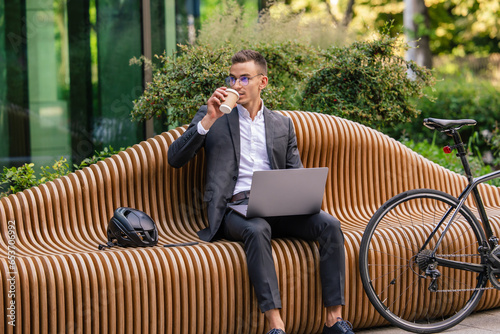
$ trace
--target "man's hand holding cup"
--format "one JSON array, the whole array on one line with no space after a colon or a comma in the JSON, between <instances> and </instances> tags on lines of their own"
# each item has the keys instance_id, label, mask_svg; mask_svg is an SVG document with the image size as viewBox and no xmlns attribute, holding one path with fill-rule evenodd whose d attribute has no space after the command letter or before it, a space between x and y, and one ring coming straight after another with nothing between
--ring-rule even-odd
<instances>
[{"instance_id":1,"label":"man's hand holding cup","mask_svg":"<svg viewBox=\"0 0 500 334\"><path fill-rule=\"evenodd\" d=\"M230 113L232 109L236 106L236 102L239 100L239 95L237 91L224 87L220 87L214 92L207 102L207 113L201 122L204 129L208 130L213 124L216 120L226 114Z\"/></svg>"}]
</instances>

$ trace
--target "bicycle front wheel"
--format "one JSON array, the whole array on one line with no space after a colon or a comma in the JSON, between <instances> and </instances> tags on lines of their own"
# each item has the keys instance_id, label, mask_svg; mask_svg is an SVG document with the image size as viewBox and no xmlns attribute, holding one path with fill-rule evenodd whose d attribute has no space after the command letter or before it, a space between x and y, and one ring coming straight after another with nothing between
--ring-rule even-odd
<instances>
[{"instance_id":1,"label":"bicycle front wheel","mask_svg":"<svg viewBox=\"0 0 500 334\"><path fill-rule=\"evenodd\" d=\"M431 333L443 331L457 324L474 310L482 295L486 279L484 268L485 259L478 249L486 239L484 232L475 217L467 207L462 206L453 222L449 222L458 204L457 199L443 192L426 189L419 189L402 193L389 200L375 213L366 228L360 247L360 274L365 291L371 302L380 314L392 324L405 330L420 333ZM452 224L439 245L437 242L448 224Z\"/></svg>"}]
</instances>

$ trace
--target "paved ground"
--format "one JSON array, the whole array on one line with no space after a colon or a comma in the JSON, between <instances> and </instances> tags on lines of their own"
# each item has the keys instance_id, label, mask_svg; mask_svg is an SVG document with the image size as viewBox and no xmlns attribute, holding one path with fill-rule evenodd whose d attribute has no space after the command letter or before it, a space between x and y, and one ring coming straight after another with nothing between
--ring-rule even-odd
<instances>
[{"instance_id":1,"label":"paved ground","mask_svg":"<svg viewBox=\"0 0 500 334\"><path fill-rule=\"evenodd\" d=\"M458 325L442 333L457 334L483 334L500 333L500 308L484 311L472 314ZM394 327L386 327L382 328L379 328L367 330L362 330L354 332L357 334L390 334L409 333L405 331Z\"/></svg>"}]
</instances>

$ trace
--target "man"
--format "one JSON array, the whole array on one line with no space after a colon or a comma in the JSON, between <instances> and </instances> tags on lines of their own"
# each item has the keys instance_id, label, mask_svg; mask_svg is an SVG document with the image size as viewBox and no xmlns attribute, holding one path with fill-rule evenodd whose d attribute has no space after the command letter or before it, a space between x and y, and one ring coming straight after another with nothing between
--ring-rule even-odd
<instances>
[{"instance_id":1,"label":"man","mask_svg":"<svg viewBox=\"0 0 500 334\"><path fill-rule=\"evenodd\" d=\"M196 114L186 132L169 147L168 160L170 165L177 168L182 167L204 146L207 169L204 199L207 203L209 227L197 233L206 242L221 237L244 242L250 279L254 287L261 311L265 314L271 333L284 333L285 326L279 312L281 305L278 283L272 256L271 238L287 236L320 241L320 272L324 303L327 310L327 318L323 333L353 333L348 323L341 318L341 309L344 304L344 287L345 267L344 240L339 221L323 211L313 215L246 219L229 208L227 204L237 202L248 202L250 188L253 171L302 167L293 126L291 119L268 110L261 99L261 93L268 83L266 59L259 53L252 50L242 50L234 55L226 83L240 94L237 106L227 115L219 109L228 94L225 87L218 88Z\"/></svg>"}]
</instances>

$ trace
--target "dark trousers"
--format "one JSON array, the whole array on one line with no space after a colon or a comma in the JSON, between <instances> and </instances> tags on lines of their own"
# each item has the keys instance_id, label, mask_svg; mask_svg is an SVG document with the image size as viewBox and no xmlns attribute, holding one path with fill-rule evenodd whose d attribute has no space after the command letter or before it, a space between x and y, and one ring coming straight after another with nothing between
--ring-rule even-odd
<instances>
[{"instance_id":1,"label":"dark trousers","mask_svg":"<svg viewBox=\"0 0 500 334\"><path fill-rule=\"evenodd\" d=\"M325 306L345 305L344 291L345 283L345 262L344 239L340 226L340 221L323 211L317 214L311 215L262 218L253 218L247 219L230 209L225 214L224 233L226 238L236 241L243 241L247 260L248 272L258 300L259 306L262 312L281 307L281 300L278 286L278 282L272 255L271 238L280 237L294 237L309 240L315 240L319 242L320 248L320 274L322 289L323 302Z\"/></svg>"}]
</instances>

